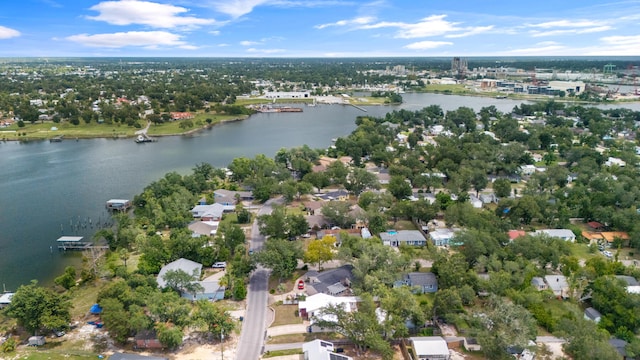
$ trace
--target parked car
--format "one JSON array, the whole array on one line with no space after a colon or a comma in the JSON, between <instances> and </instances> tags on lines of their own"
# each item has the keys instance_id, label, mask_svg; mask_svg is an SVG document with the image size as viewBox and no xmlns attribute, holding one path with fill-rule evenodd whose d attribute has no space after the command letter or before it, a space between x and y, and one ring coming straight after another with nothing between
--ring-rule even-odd
<instances>
[{"instance_id":1,"label":"parked car","mask_svg":"<svg viewBox=\"0 0 640 360\"><path fill-rule=\"evenodd\" d=\"M609 251L603 251L602 253L607 257L609 258L613 256L613 254Z\"/></svg>"},{"instance_id":2,"label":"parked car","mask_svg":"<svg viewBox=\"0 0 640 360\"><path fill-rule=\"evenodd\" d=\"M212 268L222 268L222 269L226 268L226 262L217 262L212 265Z\"/></svg>"},{"instance_id":3,"label":"parked car","mask_svg":"<svg viewBox=\"0 0 640 360\"><path fill-rule=\"evenodd\" d=\"M304 290L304 282L303 280L299 280L297 286L298 290Z\"/></svg>"}]
</instances>

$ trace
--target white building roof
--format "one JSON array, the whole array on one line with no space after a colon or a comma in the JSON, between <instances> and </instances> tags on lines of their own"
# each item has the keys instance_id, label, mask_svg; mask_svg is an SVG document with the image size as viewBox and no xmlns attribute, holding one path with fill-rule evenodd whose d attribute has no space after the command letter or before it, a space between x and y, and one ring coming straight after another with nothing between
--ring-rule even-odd
<instances>
[{"instance_id":1,"label":"white building roof","mask_svg":"<svg viewBox=\"0 0 640 360\"><path fill-rule=\"evenodd\" d=\"M431 336L427 337L411 337L410 339L413 345L413 349L418 357L421 358L426 355L431 356L448 357L450 354L446 341L442 337L438 336Z\"/></svg>"},{"instance_id":2,"label":"white building roof","mask_svg":"<svg viewBox=\"0 0 640 360\"><path fill-rule=\"evenodd\" d=\"M164 279L164 275L169 271L182 270L191 275L195 274L194 281L198 281L202 268L201 264L184 258L180 258L162 267L157 277L157 282L159 287L163 289L166 285L166 281Z\"/></svg>"},{"instance_id":3,"label":"white building roof","mask_svg":"<svg viewBox=\"0 0 640 360\"><path fill-rule=\"evenodd\" d=\"M572 230L566 229L541 229L536 231L535 230L534 235L545 234L551 237L553 237L560 238L565 240L570 239L575 239L575 235Z\"/></svg>"},{"instance_id":4,"label":"white building roof","mask_svg":"<svg viewBox=\"0 0 640 360\"><path fill-rule=\"evenodd\" d=\"M12 296L13 298L14 293L5 293L1 295L0 296L0 304L10 304L11 300Z\"/></svg>"},{"instance_id":5,"label":"white building roof","mask_svg":"<svg viewBox=\"0 0 640 360\"><path fill-rule=\"evenodd\" d=\"M330 305L340 305L344 307L345 311L350 312L357 310L357 302L360 300L356 297L338 297L322 293L318 293L314 295L308 296L305 301L299 301L298 306L299 310L305 309L310 319L314 316L318 317L319 310ZM327 320L332 320L328 318Z\"/></svg>"}]
</instances>

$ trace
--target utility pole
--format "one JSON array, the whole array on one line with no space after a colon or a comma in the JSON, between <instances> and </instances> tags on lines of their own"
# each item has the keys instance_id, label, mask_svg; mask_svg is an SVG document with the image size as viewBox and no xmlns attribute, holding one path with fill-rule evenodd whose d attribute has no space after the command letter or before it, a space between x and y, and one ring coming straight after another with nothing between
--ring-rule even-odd
<instances>
[{"instance_id":1,"label":"utility pole","mask_svg":"<svg viewBox=\"0 0 640 360\"><path fill-rule=\"evenodd\" d=\"M223 360L224 358L224 350L223 345L224 337L223 330L221 327L221 359Z\"/></svg>"}]
</instances>

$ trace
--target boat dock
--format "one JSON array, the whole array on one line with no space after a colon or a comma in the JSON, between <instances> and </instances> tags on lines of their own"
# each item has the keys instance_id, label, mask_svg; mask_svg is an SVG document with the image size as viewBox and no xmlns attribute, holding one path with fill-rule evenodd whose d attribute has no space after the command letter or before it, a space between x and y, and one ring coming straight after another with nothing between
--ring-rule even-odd
<instances>
[{"instance_id":1,"label":"boat dock","mask_svg":"<svg viewBox=\"0 0 640 360\"><path fill-rule=\"evenodd\" d=\"M367 110L361 107L354 104L348 104L364 112L367 112Z\"/></svg>"},{"instance_id":2,"label":"boat dock","mask_svg":"<svg viewBox=\"0 0 640 360\"><path fill-rule=\"evenodd\" d=\"M60 136L53 137L48 140L52 143L55 142L62 142L64 135L60 135Z\"/></svg>"},{"instance_id":3,"label":"boat dock","mask_svg":"<svg viewBox=\"0 0 640 360\"><path fill-rule=\"evenodd\" d=\"M80 236L62 236L57 239L58 250L63 251L71 250L76 251L81 251L95 249L108 249L108 246L99 246L89 242L82 241L84 237Z\"/></svg>"},{"instance_id":4,"label":"boat dock","mask_svg":"<svg viewBox=\"0 0 640 360\"><path fill-rule=\"evenodd\" d=\"M109 211L110 210L126 211L133 206L130 200L122 199L111 199L106 202L106 207Z\"/></svg>"}]
</instances>

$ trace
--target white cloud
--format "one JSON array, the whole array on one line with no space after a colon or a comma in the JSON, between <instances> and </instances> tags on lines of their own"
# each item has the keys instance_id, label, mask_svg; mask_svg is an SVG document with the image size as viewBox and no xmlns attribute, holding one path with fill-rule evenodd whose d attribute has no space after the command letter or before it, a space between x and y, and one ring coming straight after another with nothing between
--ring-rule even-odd
<instances>
[{"instance_id":1,"label":"white cloud","mask_svg":"<svg viewBox=\"0 0 640 360\"><path fill-rule=\"evenodd\" d=\"M0 25L0 39L7 39L20 36L21 34L19 31L6 27Z\"/></svg>"},{"instance_id":2,"label":"white cloud","mask_svg":"<svg viewBox=\"0 0 640 360\"><path fill-rule=\"evenodd\" d=\"M545 22L536 24L531 24L527 26L532 27L543 28L547 29L549 28L564 27L578 28L593 27L600 26L604 24L602 21L582 20L568 20L564 19L562 20L558 20Z\"/></svg>"},{"instance_id":3,"label":"white cloud","mask_svg":"<svg viewBox=\"0 0 640 360\"><path fill-rule=\"evenodd\" d=\"M342 20L332 23L321 24L319 25L313 26L317 29L323 29L329 27L347 26L356 25L363 25L368 24L374 21L376 19L372 17L357 17L357 18L346 20Z\"/></svg>"},{"instance_id":4,"label":"white cloud","mask_svg":"<svg viewBox=\"0 0 640 360\"><path fill-rule=\"evenodd\" d=\"M229 15L234 18L237 18L249 13L252 12L255 7L264 4L271 2L267 0L217 0L212 2L214 9L222 13Z\"/></svg>"},{"instance_id":5,"label":"white cloud","mask_svg":"<svg viewBox=\"0 0 640 360\"><path fill-rule=\"evenodd\" d=\"M536 44L534 47L517 49L510 50L505 53L512 55L532 56L555 55L561 55L565 53L567 49L566 47L560 44L548 42Z\"/></svg>"},{"instance_id":6,"label":"white cloud","mask_svg":"<svg viewBox=\"0 0 640 360\"><path fill-rule=\"evenodd\" d=\"M284 49L264 49L250 48L246 50L247 52L252 53L268 54L281 53L285 51Z\"/></svg>"},{"instance_id":7,"label":"white cloud","mask_svg":"<svg viewBox=\"0 0 640 360\"><path fill-rule=\"evenodd\" d=\"M259 42L254 41L250 41L244 40L246 41L240 41L240 45L245 46L252 46L262 44Z\"/></svg>"},{"instance_id":8,"label":"white cloud","mask_svg":"<svg viewBox=\"0 0 640 360\"><path fill-rule=\"evenodd\" d=\"M400 26L400 30L395 36L399 38L415 38L435 36L443 35L447 33L459 31L460 30L457 26L459 23L450 22L446 20L445 21L446 15L433 15L420 20L420 22L412 24L404 24Z\"/></svg>"},{"instance_id":9,"label":"white cloud","mask_svg":"<svg viewBox=\"0 0 640 360\"><path fill-rule=\"evenodd\" d=\"M96 34L92 35L86 34L80 34L67 37L67 40L80 43L86 46L92 47L119 48L128 46L154 48L160 46L180 47L183 48L191 46L180 39L182 36L164 31L132 31L130 32L123 32L104 34Z\"/></svg>"},{"instance_id":10,"label":"white cloud","mask_svg":"<svg viewBox=\"0 0 640 360\"><path fill-rule=\"evenodd\" d=\"M90 20L103 21L115 25L123 25L138 24L145 25L157 28L171 28L182 27L191 28L214 23L214 19L206 19L181 15L190 11L186 8L167 4L163 4L146 1L130 0L122 0L120 1L105 1L91 7L90 9L100 13L96 16L88 16Z\"/></svg>"},{"instance_id":11,"label":"white cloud","mask_svg":"<svg viewBox=\"0 0 640 360\"><path fill-rule=\"evenodd\" d=\"M413 50L424 50L437 48L439 47L453 45L453 43L451 42L435 41L423 41L419 42L416 42L409 44L403 47L405 48Z\"/></svg>"},{"instance_id":12,"label":"white cloud","mask_svg":"<svg viewBox=\"0 0 640 360\"><path fill-rule=\"evenodd\" d=\"M209 34L216 36L220 35L221 32L219 30L215 30L213 31L209 31Z\"/></svg>"},{"instance_id":13,"label":"white cloud","mask_svg":"<svg viewBox=\"0 0 640 360\"><path fill-rule=\"evenodd\" d=\"M463 29L466 31L456 34L451 34L445 36L448 38L459 38L477 35L483 33L490 31L494 29L494 25L488 25L490 26L472 27Z\"/></svg>"},{"instance_id":14,"label":"white cloud","mask_svg":"<svg viewBox=\"0 0 640 360\"><path fill-rule=\"evenodd\" d=\"M607 31L612 29L612 27L607 25L602 25L604 26L586 28L580 29L559 29L546 31L542 31L534 30L530 31L530 35L533 37L558 36L556 35L569 35L584 34Z\"/></svg>"}]
</instances>

